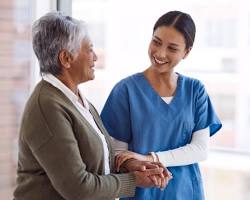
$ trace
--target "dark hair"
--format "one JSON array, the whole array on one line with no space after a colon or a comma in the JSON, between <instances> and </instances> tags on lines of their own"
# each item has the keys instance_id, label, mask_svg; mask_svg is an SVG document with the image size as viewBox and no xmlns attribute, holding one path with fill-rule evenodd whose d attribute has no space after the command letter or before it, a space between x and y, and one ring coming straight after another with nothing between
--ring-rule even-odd
<instances>
[{"instance_id":1,"label":"dark hair","mask_svg":"<svg viewBox=\"0 0 250 200\"><path fill-rule=\"evenodd\" d=\"M183 35L185 39L186 49L193 46L194 41L195 37L196 29L195 24L193 20L189 14L184 13L180 11L170 11L161 16L156 22L153 29L153 33L158 27L165 26L172 26Z\"/></svg>"}]
</instances>

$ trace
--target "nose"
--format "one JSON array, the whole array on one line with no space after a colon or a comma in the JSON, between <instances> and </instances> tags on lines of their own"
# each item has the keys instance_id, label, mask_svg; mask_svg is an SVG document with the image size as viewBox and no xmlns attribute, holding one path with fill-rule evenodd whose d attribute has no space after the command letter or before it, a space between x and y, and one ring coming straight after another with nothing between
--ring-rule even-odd
<instances>
[{"instance_id":1,"label":"nose","mask_svg":"<svg viewBox=\"0 0 250 200\"><path fill-rule=\"evenodd\" d=\"M160 59L165 59L167 55L167 52L165 48L162 48L158 49L158 50L156 54L157 58Z\"/></svg>"},{"instance_id":2,"label":"nose","mask_svg":"<svg viewBox=\"0 0 250 200\"><path fill-rule=\"evenodd\" d=\"M95 61L99 60L98 59L97 55L94 50L93 55L93 60Z\"/></svg>"}]
</instances>

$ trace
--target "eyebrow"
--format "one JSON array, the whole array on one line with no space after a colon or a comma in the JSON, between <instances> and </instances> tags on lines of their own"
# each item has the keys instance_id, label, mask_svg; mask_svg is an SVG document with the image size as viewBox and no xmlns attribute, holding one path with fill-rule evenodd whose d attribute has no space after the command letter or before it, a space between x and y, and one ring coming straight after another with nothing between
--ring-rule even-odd
<instances>
[{"instance_id":1,"label":"eyebrow","mask_svg":"<svg viewBox=\"0 0 250 200\"><path fill-rule=\"evenodd\" d=\"M157 36L153 35L154 38L160 41L163 41Z\"/></svg>"},{"instance_id":2,"label":"eyebrow","mask_svg":"<svg viewBox=\"0 0 250 200\"><path fill-rule=\"evenodd\" d=\"M174 43L170 43L171 46L174 46L179 47L180 45Z\"/></svg>"}]
</instances>

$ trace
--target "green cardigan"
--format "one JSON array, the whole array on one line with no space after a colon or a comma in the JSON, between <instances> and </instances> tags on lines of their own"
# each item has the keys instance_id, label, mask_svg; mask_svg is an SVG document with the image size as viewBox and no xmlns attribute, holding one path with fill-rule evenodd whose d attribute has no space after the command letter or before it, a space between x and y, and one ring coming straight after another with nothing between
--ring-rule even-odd
<instances>
[{"instance_id":1,"label":"green cardigan","mask_svg":"<svg viewBox=\"0 0 250 200\"><path fill-rule=\"evenodd\" d=\"M14 200L61 200L65 199L70 200L109 200L118 197L126 197L133 196L135 191L135 177L132 173L122 174L114 174L104 175L104 155L102 142L97 133L84 117L80 113L66 96L59 90L46 81L42 80L36 87L26 105L23 116L20 129L17 180L17 186L14 192ZM90 103L90 110L99 128L104 135L107 141L110 154L110 166L113 173L114 167L114 155L111 148L109 137L95 108Z\"/></svg>"}]
</instances>

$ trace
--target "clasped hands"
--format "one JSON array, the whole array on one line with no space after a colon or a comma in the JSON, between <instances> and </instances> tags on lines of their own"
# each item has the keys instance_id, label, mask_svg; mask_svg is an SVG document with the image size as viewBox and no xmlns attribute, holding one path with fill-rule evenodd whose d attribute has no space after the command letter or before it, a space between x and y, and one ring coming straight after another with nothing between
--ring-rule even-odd
<instances>
[{"instance_id":1,"label":"clasped hands","mask_svg":"<svg viewBox=\"0 0 250 200\"><path fill-rule=\"evenodd\" d=\"M134 158L130 158L123 161L124 162L119 162L119 154L116 158L116 170L119 172L122 167L122 171L133 172L136 178L136 185L139 187L156 187L162 189L164 189L167 185L169 181L173 178L171 173L159 162L153 162L142 160L138 160Z\"/></svg>"}]
</instances>

